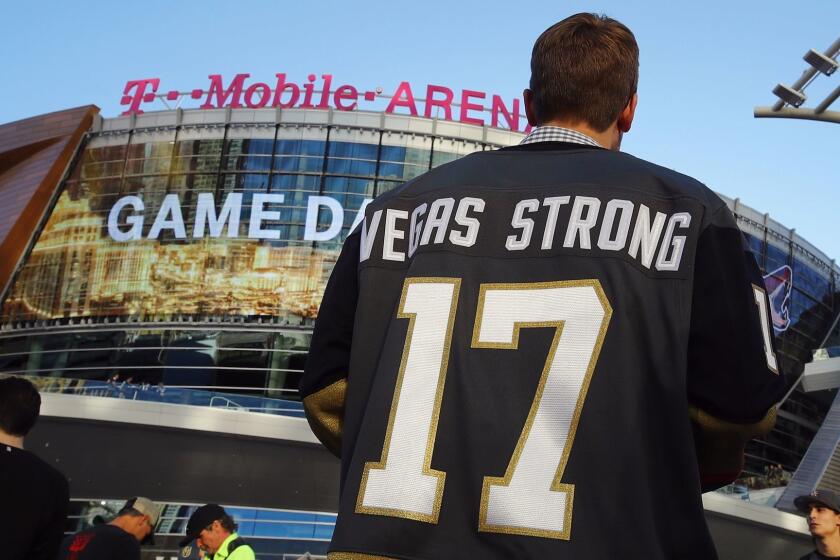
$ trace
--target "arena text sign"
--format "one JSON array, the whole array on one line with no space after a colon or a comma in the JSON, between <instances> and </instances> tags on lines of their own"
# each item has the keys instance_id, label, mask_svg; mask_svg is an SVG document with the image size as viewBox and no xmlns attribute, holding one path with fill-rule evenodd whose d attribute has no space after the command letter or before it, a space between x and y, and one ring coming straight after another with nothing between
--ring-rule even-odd
<instances>
[{"instance_id":1,"label":"arena text sign","mask_svg":"<svg viewBox=\"0 0 840 560\"><path fill-rule=\"evenodd\" d=\"M413 88L409 82L403 80L390 95L380 87L364 90L348 84L334 85L333 74L309 74L303 83L288 81L286 73L277 73L271 83L249 81L250 73L241 73L226 81L221 74L208 75L210 82L208 88L186 91L172 90L164 91L158 77L127 81L120 104L128 107L121 115L141 114L143 105L158 100L180 104L184 99L201 100L200 109L237 108L271 108L332 109L342 111L354 111L363 103L373 104L380 98L388 101L384 113L398 113L445 120L522 132L529 130L521 100L517 98L507 102L498 95L467 89L457 91L441 85L427 85L423 88Z\"/></svg>"},{"instance_id":2,"label":"arena text sign","mask_svg":"<svg viewBox=\"0 0 840 560\"><path fill-rule=\"evenodd\" d=\"M690 212L667 213L652 210L643 204L637 206L629 200L602 200L589 196L561 196L543 199L524 199L508 210L510 229L503 246L509 251L523 251L537 245L543 250L551 250L558 235L564 248L593 249L593 243L601 250L616 252L625 251L649 270L653 264L658 271L678 271L687 236L678 233L691 227ZM166 194L149 228L145 228L145 205L141 197L134 195L123 196L113 205L108 218L108 234L116 242L129 242L143 239L156 240L166 230L176 239L199 238L239 237L241 215L247 216L247 238L252 239L280 239L280 231L271 227L272 223L281 220L285 195L278 193L252 193L250 202L243 199L243 193L228 193L218 211L213 193L199 193L195 207L193 227L188 231L178 194ZM464 196L457 204L454 198L443 198L417 206L410 211L394 209L378 210L365 222L364 210L373 199L365 199L351 225L351 230L362 224L361 262L369 258L376 236L382 237L382 256L384 260L403 261L423 245L449 243L465 247L475 246L486 205L485 199ZM338 236L345 223L345 212L339 201L331 196L308 196L304 235L306 241L329 241ZM532 217L542 207L548 208L550 216L542 236L534 235L535 221ZM563 228L559 223L558 216L563 207L570 211ZM322 208L332 214L329 223L319 222ZM394 249L399 240L407 240L407 251ZM598 235L590 233L598 225Z\"/></svg>"},{"instance_id":3,"label":"arena text sign","mask_svg":"<svg viewBox=\"0 0 840 560\"><path fill-rule=\"evenodd\" d=\"M130 195L119 198L108 213L108 234L116 242L128 242L143 239L158 239L163 231L170 232L175 239L218 237L239 238L240 222L243 211L248 220L247 235L248 239L280 239L280 231L271 227L271 222L281 220L283 210L277 207L285 202L285 195L277 193L253 193L248 201L243 201L243 193L228 193L218 211L213 193L199 193L194 211L195 220L191 231L187 231L180 200L178 194L167 194L163 199L156 213L147 220L145 204L140 196ZM345 223L345 211L339 201L330 196L308 196L304 235L304 241L328 241L338 236ZM365 207L373 200L365 198L351 225L351 230L363 219ZM326 228L319 224L319 214L322 209L329 210L330 220ZM144 227L148 222L152 223L150 227Z\"/></svg>"}]
</instances>

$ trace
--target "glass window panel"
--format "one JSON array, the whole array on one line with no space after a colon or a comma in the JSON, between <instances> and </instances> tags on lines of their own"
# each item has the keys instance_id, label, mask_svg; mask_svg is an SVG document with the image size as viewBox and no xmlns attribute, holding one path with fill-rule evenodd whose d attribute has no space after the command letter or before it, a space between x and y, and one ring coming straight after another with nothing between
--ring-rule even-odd
<instances>
[{"instance_id":1,"label":"glass window panel","mask_svg":"<svg viewBox=\"0 0 840 560\"><path fill-rule=\"evenodd\" d=\"M130 159L125 163L125 171L126 175L137 175L160 174L164 174L169 172L172 161L169 156L164 158Z\"/></svg>"},{"instance_id":2,"label":"glass window panel","mask_svg":"<svg viewBox=\"0 0 840 560\"><path fill-rule=\"evenodd\" d=\"M225 161L225 169L244 171L267 170L271 169L271 156L274 145L274 141L265 139L237 139L227 141L227 157Z\"/></svg>"},{"instance_id":3,"label":"glass window panel","mask_svg":"<svg viewBox=\"0 0 840 560\"><path fill-rule=\"evenodd\" d=\"M287 175L274 175L272 178L272 191L279 189L296 189L308 191L318 191L320 183L320 177L315 175Z\"/></svg>"},{"instance_id":4,"label":"glass window panel","mask_svg":"<svg viewBox=\"0 0 840 560\"><path fill-rule=\"evenodd\" d=\"M108 161L86 161L76 168L79 169L78 178L85 179L107 177L118 177L122 175L125 164L125 159L119 159Z\"/></svg>"},{"instance_id":5,"label":"glass window panel","mask_svg":"<svg viewBox=\"0 0 840 560\"><path fill-rule=\"evenodd\" d=\"M221 156L223 145L223 141L219 139L217 140L188 140L175 142L174 149L176 155L173 167L173 172L214 172L218 170L220 166Z\"/></svg>"},{"instance_id":6,"label":"glass window panel","mask_svg":"<svg viewBox=\"0 0 840 560\"><path fill-rule=\"evenodd\" d=\"M750 234L745 234L746 239L747 238L749 246L753 253L758 264L762 264L765 247L764 240Z\"/></svg>"},{"instance_id":7,"label":"glass window panel","mask_svg":"<svg viewBox=\"0 0 840 560\"><path fill-rule=\"evenodd\" d=\"M406 159L406 148L401 146L391 146L383 145L381 149L381 161L386 162L404 162Z\"/></svg>"},{"instance_id":8,"label":"glass window panel","mask_svg":"<svg viewBox=\"0 0 840 560\"><path fill-rule=\"evenodd\" d=\"M115 145L96 148L90 148L85 151L83 156L82 163L102 162L113 161L120 161L125 159L127 147L126 145Z\"/></svg>"},{"instance_id":9,"label":"glass window panel","mask_svg":"<svg viewBox=\"0 0 840 560\"><path fill-rule=\"evenodd\" d=\"M345 159L329 159L327 166L327 172L335 174L345 174L354 175L373 176L376 169L376 163L372 161L364 161Z\"/></svg>"},{"instance_id":10,"label":"glass window panel","mask_svg":"<svg viewBox=\"0 0 840 560\"><path fill-rule=\"evenodd\" d=\"M108 214L115 203L121 197L122 181L116 178L114 179L104 179L96 181L87 181L79 183L79 193L76 198L82 199L88 202L90 210L103 216L103 218ZM104 220L102 226L106 226Z\"/></svg>"},{"instance_id":11,"label":"glass window panel","mask_svg":"<svg viewBox=\"0 0 840 560\"><path fill-rule=\"evenodd\" d=\"M317 520L318 515L314 513L296 511L268 510L257 510L256 512L255 519L262 521L296 521L313 522Z\"/></svg>"},{"instance_id":12,"label":"glass window panel","mask_svg":"<svg viewBox=\"0 0 840 560\"><path fill-rule=\"evenodd\" d=\"M412 179L426 172L428 168L418 166L410 165L406 165L403 172L403 179L407 181Z\"/></svg>"},{"instance_id":13,"label":"glass window panel","mask_svg":"<svg viewBox=\"0 0 840 560\"><path fill-rule=\"evenodd\" d=\"M152 142L132 144L128 145L128 159L142 159L172 157L175 141L165 141L163 142Z\"/></svg>"},{"instance_id":14,"label":"glass window panel","mask_svg":"<svg viewBox=\"0 0 840 560\"><path fill-rule=\"evenodd\" d=\"M767 254L766 267L768 273L773 271L782 266L787 264L788 258L788 251L782 249L772 244L767 244Z\"/></svg>"},{"instance_id":15,"label":"glass window panel","mask_svg":"<svg viewBox=\"0 0 840 560\"><path fill-rule=\"evenodd\" d=\"M377 157L378 145L355 142L338 142L332 141L329 147L329 157L373 160L375 161Z\"/></svg>"},{"instance_id":16,"label":"glass window panel","mask_svg":"<svg viewBox=\"0 0 840 560\"><path fill-rule=\"evenodd\" d=\"M266 174L244 174L237 176L237 187L243 191L262 192L268 192L269 176Z\"/></svg>"},{"instance_id":17,"label":"glass window panel","mask_svg":"<svg viewBox=\"0 0 840 560\"><path fill-rule=\"evenodd\" d=\"M173 164L173 171L177 173L186 173L190 172L201 173L210 173L217 172L220 166L220 158L217 156L197 156L195 157L177 157Z\"/></svg>"},{"instance_id":18,"label":"glass window panel","mask_svg":"<svg viewBox=\"0 0 840 560\"><path fill-rule=\"evenodd\" d=\"M326 177L324 183L324 193L349 193L368 196L369 197L373 196L374 188L374 181L369 179L364 179L344 177Z\"/></svg>"},{"instance_id":19,"label":"glass window panel","mask_svg":"<svg viewBox=\"0 0 840 560\"><path fill-rule=\"evenodd\" d=\"M457 159L460 157L457 153L446 152L435 150L432 158L432 162L431 167L433 168L443 164L448 163Z\"/></svg>"},{"instance_id":20,"label":"glass window panel","mask_svg":"<svg viewBox=\"0 0 840 560\"><path fill-rule=\"evenodd\" d=\"M283 172L309 172L320 173L323 168L323 157L314 157L280 156L275 158L274 169Z\"/></svg>"},{"instance_id":21,"label":"glass window panel","mask_svg":"<svg viewBox=\"0 0 840 560\"><path fill-rule=\"evenodd\" d=\"M178 156L193 156L202 155L206 156L213 155L221 155L223 147L223 139L203 139L201 140L192 140L176 141L174 147L175 154Z\"/></svg>"},{"instance_id":22,"label":"glass window panel","mask_svg":"<svg viewBox=\"0 0 840 560\"><path fill-rule=\"evenodd\" d=\"M383 194L381 193L387 192L395 187L400 185L403 182L383 181L377 181L377 189L376 195Z\"/></svg>"},{"instance_id":23,"label":"glass window panel","mask_svg":"<svg viewBox=\"0 0 840 560\"><path fill-rule=\"evenodd\" d=\"M274 141L267 139L236 139L227 141L227 152L229 156L248 155L271 155L274 147Z\"/></svg>"},{"instance_id":24,"label":"glass window panel","mask_svg":"<svg viewBox=\"0 0 840 560\"><path fill-rule=\"evenodd\" d=\"M331 173L371 176L376 172L376 156L378 149L378 145L352 142L331 142L329 149L329 158L326 170Z\"/></svg>"},{"instance_id":25,"label":"glass window panel","mask_svg":"<svg viewBox=\"0 0 840 560\"><path fill-rule=\"evenodd\" d=\"M408 163L419 166L427 170L429 166L431 151L429 150L414 148L406 148L405 162Z\"/></svg>"},{"instance_id":26,"label":"glass window panel","mask_svg":"<svg viewBox=\"0 0 840 560\"><path fill-rule=\"evenodd\" d=\"M809 264L798 259L794 259L793 264L794 279L795 285L819 301L825 301L830 294L831 290L830 280L815 270Z\"/></svg>"},{"instance_id":27,"label":"glass window panel","mask_svg":"<svg viewBox=\"0 0 840 560\"><path fill-rule=\"evenodd\" d=\"M124 180L122 184L122 190L123 194L134 194L139 196L146 195L156 195L165 193L167 188L168 178L164 176L152 176L148 177L129 177ZM147 210L149 205L146 204Z\"/></svg>"},{"instance_id":28,"label":"glass window panel","mask_svg":"<svg viewBox=\"0 0 840 560\"><path fill-rule=\"evenodd\" d=\"M269 174L227 174L222 176L225 191L241 192L246 193L247 200L250 205L250 199L247 195L257 192L268 192L269 178ZM245 204L245 198L242 203Z\"/></svg>"},{"instance_id":29,"label":"glass window panel","mask_svg":"<svg viewBox=\"0 0 840 560\"><path fill-rule=\"evenodd\" d=\"M376 161L370 161L352 160L350 168L350 174L354 175L371 176L375 175L376 169Z\"/></svg>"},{"instance_id":30,"label":"glass window panel","mask_svg":"<svg viewBox=\"0 0 840 560\"><path fill-rule=\"evenodd\" d=\"M247 156L226 157L225 162L225 169L235 171L267 171L271 169L272 161L270 156L249 155Z\"/></svg>"},{"instance_id":31,"label":"glass window panel","mask_svg":"<svg viewBox=\"0 0 840 560\"><path fill-rule=\"evenodd\" d=\"M327 172L337 174L350 174L351 170L351 160L347 159L329 159L327 166Z\"/></svg>"},{"instance_id":32,"label":"glass window panel","mask_svg":"<svg viewBox=\"0 0 840 560\"><path fill-rule=\"evenodd\" d=\"M383 162L380 163L379 174L378 176L382 178L393 179L402 179L404 172L404 166L402 163L390 162Z\"/></svg>"},{"instance_id":33,"label":"glass window panel","mask_svg":"<svg viewBox=\"0 0 840 560\"><path fill-rule=\"evenodd\" d=\"M204 192L214 192L216 188L219 179L216 174L189 174L185 175L174 175L170 177L170 190L173 192L182 192L188 190Z\"/></svg>"},{"instance_id":34,"label":"glass window panel","mask_svg":"<svg viewBox=\"0 0 840 560\"><path fill-rule=\"evenodd\" d=\"M324 141L308 140L278 140L276 143L276 149L275 154L280 155L307 156L323 156L326 144Z\"/></svg>"},{"instance_id":35,"label":"glass window panel","mask_svg":"<svg viewBox=\"0 0 840 560\"><path fill-rule=\"evenodd\" d=\"M315 525L314 529L313 538L322 539L328 540L331 539L334 531L334 525Z\"/></svg>"}]
</instances>

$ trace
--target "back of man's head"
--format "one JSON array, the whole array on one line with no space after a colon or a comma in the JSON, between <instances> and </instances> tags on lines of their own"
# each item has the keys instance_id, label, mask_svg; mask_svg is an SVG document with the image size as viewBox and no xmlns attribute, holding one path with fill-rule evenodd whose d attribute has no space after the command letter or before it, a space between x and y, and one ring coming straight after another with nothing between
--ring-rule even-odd
<instances>
[{"instance_id":1,"label":"back of man's head","mask_svg":"<svg viewBox=\"0 0 840 560\"><path fill-rule=\"evenodd\" d=\"M557 118L567 122L582 121L601 133L615 121L636 91L638 80L639 50L633 33L620 22L602 15L587 13L579 13L554 24L537 39L532 51L530 88L533 95L537 124L544 124Z\"/></svg>"},{"instance_id":2,"label":"back of man's head","mask_svg":"<svg viewBox=\"0 0 840 560\"><path fill-rule=\"evenodd\" d=\"M37 390L31 382L19 377L0 378L0 430L11 436L22 437L26 436L37 421L40 411L41 399Z\"/></svg>"}]
</instances>

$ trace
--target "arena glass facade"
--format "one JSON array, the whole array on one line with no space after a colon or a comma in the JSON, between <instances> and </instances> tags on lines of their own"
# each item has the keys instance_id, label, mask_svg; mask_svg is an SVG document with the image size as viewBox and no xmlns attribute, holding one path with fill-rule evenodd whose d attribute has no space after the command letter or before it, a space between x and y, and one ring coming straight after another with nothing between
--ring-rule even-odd
<instances>
[{"instance_id":1,"label":"arena glass facade","mask_svg":"<svg viewBox=\"0 0 840 560\"><path fill-rule=\"evenodd\" d=\"M36 376L53 390L109 394L130 390L169 396L169 402L233 405L266 412L299 414L297 387L322 292L341 246L366 201L430 169L470 153L517 143L523 135L510 131L392 114L309 110L221 109L165 111L96 121L59 188L47 219L35 235L0 303L0 373ZM787 228L735 200L727 199L764 272L773 306L778 350L785 370L795 379L837 315L838 268L826 256ZM775 432L750 444L745 475L756 486L770 464L794 472L831 400L795 391L784 405Z\"/></svg>"},{"instance_id":2,"label":"arena glass facade","mask_svg":"<svg viewBox=\"0 0 840 560\"><path fill-rule=\"evenodd\" d=\"M840 268L816 248L790 229L734 199L721 195L733 211L763 273L771 307L777 353L781 366L791 382L797 382L802 373L805 363L811 360L813 351L823 345L840 310ZM785 473L791 474L795 471L831 404L834 395L829 392L804 393L798 383L779 410L775 429L765 437L753 440L748 446L744 475L746 485L759 488L772 482L765 479L771 466L780 464Z\"/></svg>"},{"instance_id":3,"label":"arena glass facade","mask_svg":"<svg viewBox=\"0 0 840 560\"><path fill-rule=\"evenodd\" d=\"M162 112L98 121L64 181L50 215L18 269L0 305L0 372L64 379L111 381L190 388L225 387L236 393L294 396L320 299L342 243L366 201L438 165L475 151L516 143L521 134L448 122L375 113L290 110L230 110ZM213 235L213 214L224 214L230 204L226 231ZM261 231L254 230L251 206L262 199ZM182 225L153 231L158 214ZM115 240L135 226L142 215L136 238ZM121 212L113 211L126 197L135 203ZM199 208L209 200L213 208L202 216ZM195 237L197 215L206 228Z\"/></svg>"}]
</instances>

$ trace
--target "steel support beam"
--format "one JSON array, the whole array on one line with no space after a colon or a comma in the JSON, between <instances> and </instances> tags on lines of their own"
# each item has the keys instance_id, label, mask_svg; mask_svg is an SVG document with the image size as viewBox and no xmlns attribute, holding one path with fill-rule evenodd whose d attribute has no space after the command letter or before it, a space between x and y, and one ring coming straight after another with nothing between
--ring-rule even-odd
<instances>
[{"instance_id":1,"label":"steel support beam","mask_svg":"<svg viewBox=\"0 0 840 560\"><path fill-rule=\"evenodd\" d=\"M793 108L787 107L777 110L771 107L756 107L754 110L754 117L759 118L780 118L799 119L833 123L840 124L840 112L836 111L824 111L818 114L815 109Z\"/></svg>"}]
</instances>

